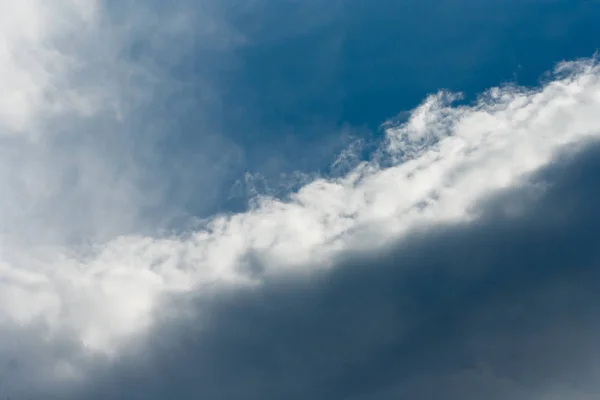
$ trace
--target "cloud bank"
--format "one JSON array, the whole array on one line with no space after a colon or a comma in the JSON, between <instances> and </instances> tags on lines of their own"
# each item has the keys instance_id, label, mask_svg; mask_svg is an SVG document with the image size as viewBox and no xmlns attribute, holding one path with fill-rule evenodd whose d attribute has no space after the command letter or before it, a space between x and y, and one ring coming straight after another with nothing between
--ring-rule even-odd
<instances>
[{"instance_id":1,"label":"cloud bank","mask_svg":"<svg viewBox=\"0 0 600 400\"><path fill-rule=\"evenodd\" d=\"M283 199L258 195L246 212L212 216L180 234L165 234L152 210L177 213L163 208L168 194L167 174L161 171L161 145L175 127L157 97L187 98L185 83L172 79L177 60L199 46L211 54L243 42L207 1L203 17L187 15L182 1L159 16L132 1L114 7L92 1L66 0L51 8L33 0L6 7L0 68L9 83L0 89L0 181L2 218L0 264L0 393L17 398L166 398L344 398L381 399L402 397L433 398L592 398L597 392L596 300L593 295L598 277L594 231L600 221L594 207L597 146L590 145L600 134L600 67L594 58L560 64L550 79L535 89L507 86L492 88L471 105L454 105L458 95L442 92L427 98L404 123L386 127L386 138L370 160L358 163L339 176L314 179ZM216 139L207 139L210 151L228 147Z\"/></svg>"},{"instance_id":2,"label":"cloud bank","mask_svg":"<svg viewBox=\"0 0 600 400\"><path fill-rule=\"evenodd\" d=\"M328 272L301 278L290 276L265 279L261 286L223 292L216 296L202 292L164 308L160 326L121 362L95 373L93 383L75 395L90 398L186 398L308 398L393 399L397 398L452 399L592 399L598 396L598 345L596 339L600 329L596 316L600 305L596 296L599 278L597 241L594 235L600 221L594 199L598 193L598 144L585 151L565 153L556 163L528 179L528 186L504 192L480 204L483 211L477 221L430 226L396 241L384 251L352 253L340 258ZM192 308L192 315L173 317L171 313ZM548 188L541 194L537 188Z\"/></svg>"}]
</instances>

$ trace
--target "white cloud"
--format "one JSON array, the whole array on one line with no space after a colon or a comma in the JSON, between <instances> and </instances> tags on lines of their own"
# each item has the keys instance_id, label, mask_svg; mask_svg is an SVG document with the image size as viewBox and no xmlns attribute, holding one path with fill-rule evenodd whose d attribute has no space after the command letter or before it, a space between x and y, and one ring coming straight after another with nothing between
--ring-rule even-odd
<instances>
[{"instance_id":1,"label":"white cloud","mask_svg":"<svg viewBox=\"0 0 600 400\"><path fill-rule=\"evenodd\" d=\"M118 235L139 233L156 223L142 217L147 207L156 205L165 196L160 182L147 182L161 171L146 162L153 159L155 143L169 133L169 117L157 112L172 95L182 90L181 84L169 78L168 69L193 46L217 34L223 47L234 36L207 12L200 16L215 25L200 33L191 31L192 24L203 21L181 9L185 1L174 4L159 13L150 10L147 3L133 1L114 4L92 0L62 0L50 3L36 0L0 3L0 70L3 80L0 90L0 268L0 336L5 345L0 349L0 364L15 358L25 359L21 379L10 379L14 385L24 387L30 382L51 377L54 366L59 376L69 376L67 366L79 357L81 348L110 349L113 337L127 335L147 320L162 278L148 270L136 271L122 258L106 270L103 260L82 261L81 256L91 243L112 241ZM68 355L57 355L57 349L73 340L78 343ZM6 383L5 371L0 368L0 385ZM107 249L101 257L112 259ZM143 245L135 239L134 246Z\"/></svg>"},{"instance_id":2,"label":"white cloud","mask_svg":"<svg viewBox=\"0 0 600 400\"><path fill-rule=\"evenodd\" d=\"M451 106L452 95L442 94L429 97L403 125L387 129L387 138L377 158L393 165L384 168L375 161L362 163L345 175L334 179L319 179L305 185L286 202L267 197L260 198L248 212L217 216L181 238L138 233L145 224L138 212L147 200L138 179L144 164L129 162L117 150L142 141L136 125L127 124L127 115L151 97L154 82L161 79L156 66L122 59L123 40L135 39L155 25L158 16L143 16L129 33L109 24L110 20L95 1L63 0L51 8L43 1L31 0L0 5L1 25L0 72L8 83L0 88L0 189L2 193L2 246L0 250L0 336L23 332L39 339L40 354L27 356L47 358L36 371L47 376L70 377L84 355L115 355L120 345L149 328L159 297L172 291L192 291L239 284L259 284L262 277L245 273L244 265L249 255L259 258L267 273L300 272L309 265L326 268L344 250L372 250L423 224L447 221L464 221L476 216L475 202L496 190L519 185L527 174L549 163L558 149L600 135L600 68L594 60L583 60L560 65L561 76L535 91L512 87L493 88L472 106ZM186 26L177 13L158 37L158 51L167 51ZM55 355L51 348L64 337L76 349L71 353ZM96 239L94 245L83 250L72 244L80 233ZM27 352L16 341L12 349L0 349L0 357Z\"/></svg>"},{"instance_id":3,"label":"white cloud","mask_svg":"<svg viewBox=\"0 0 600 400\"><path fill-rule=\"evenodd\" d=\"M93 351L111 351L120 339L143 328L159 294L169 290L193 290L210 283L226 284L249 283L253 278L244 274L241 265L249 252L261 259L270 274L310 265L327 265L339 251L350 249L374 249L413 227L432 222L470 219L476 201L495 190L517 185L526 174L549 163L555 151L568 144L599 135L597 109L600 104L600 76L598 66L590 59L571 64L582 68L575 73L535 91L526 91L510 87L494 89L475 106L454 107L442 103L442 96L433 96L417 109L406 124L388 130L388 139L381 151L403 161L390 168L381 169L374 163L364 163L347 175L333 180L318 180L306 185L287 202L263 197L252 210L240 214L216 217L207 222L205 227L184 237L123 236L98 245L92 254L79 254L51 248L23 254L4 249L4 276L11 290L4 290L23 306L16 308L2 301L4 322L33 322L35 317L45 318L52 330L67 326L79 333L83 344ZM48 299L41 307L35 296ZM430 144L420 147L421 138ZM404 154L411 148L410 158Z\"/></svg>"},{"instance_id":4,"label":"white cloud","mask_svg":"<svg viewBox=\"0 0 600 400\"><path fill-rule=\"evenodd\" d=\"M75 67L77 61L67 52L63 52L61 48L64 44L65 38L76 33L86 32L87 27L96 23L96 1L63 0L51 6L46 2L35 0L28 0L20 2L3 2L0 6L0 71L4 83L0 89L0 119L2 135L23 133L32 129L31 124L37 121L34 117L41 113L64 108L71 100L73 93L60 87L69 71ZM77 98L77 107L83 107L85 103L84 99Z\"/></svg>"},{"instance_id":5,"label":"white cloud","mask_svg":"<svg viewBox=\"0 0 600 400\"><path fill-rule=\"evenodd\" d=\"M0 199L0 238L6 245L59 244L109 239L115 235L142 231L145 227L157 225L143 217L148 208L160 206L166 196L163 175L156 153L156 143L166 138L176 124L164 110L179 105L172 99L188 95L186 85L169 76L170 69L195 46L229 46L238 40L235 32L228 30L208 6L195 14L183 9L187 1L174 2L158 13L150 3L135 1L112 3L92 0L63 0L51 3L34 0L26 0L18 3L4 2L0 11L0 72L4 82L0 90L0 184L3 195ZM208 151L216 152L220 145L207 145ZM161 218L166 220L174 210L166 210ZM194 88L210 88L208 84Z\"/></svg>"}]
</instances>

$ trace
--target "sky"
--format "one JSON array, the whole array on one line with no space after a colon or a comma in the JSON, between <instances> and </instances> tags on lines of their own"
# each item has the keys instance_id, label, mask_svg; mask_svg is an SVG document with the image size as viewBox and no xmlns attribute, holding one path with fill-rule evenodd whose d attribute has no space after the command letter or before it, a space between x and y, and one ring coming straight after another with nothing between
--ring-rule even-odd
<instances>
[{"instance_id":1,"label":"sky","mask_svg":"<svg viewBox=\"0 0 600 400\"><path fill-rule=\"evenodd\" d=\"M600 392L599 245L600 111L600 2L593 0L328 0L148 0L0 0L0 275L0 399L331 399L518 400L597 399Z\"/></svg>"}]
</instances>

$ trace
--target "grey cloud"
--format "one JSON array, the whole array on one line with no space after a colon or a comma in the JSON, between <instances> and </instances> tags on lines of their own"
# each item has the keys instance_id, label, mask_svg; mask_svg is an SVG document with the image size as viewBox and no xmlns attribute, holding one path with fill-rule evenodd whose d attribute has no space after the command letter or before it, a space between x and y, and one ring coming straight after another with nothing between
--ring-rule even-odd
<instances>
[{"instance_id":1,"label":"grey cloud","mask_svg":"<svg viewBox=\"0 0 600 400\"><path fill-rule=\"evenodd\" d=\"M562 156L518 189L496 194L477 206L481 216L475 222L423 228L381 253L346 255L329 273L271 279L258 288L211 295L198 292L195 299L184 299L180 305L165 307L162 323L130 354L112 366L98 366L92 379L71 398L102 399L398 399L597 399L600 361L598 289L600 250L596 233L600 231L600 211L595 203L600 193L600 146L595 144L584 151ZM190 305L196 314L191 318L168 317Z\"/></svg>"}]
</instances>

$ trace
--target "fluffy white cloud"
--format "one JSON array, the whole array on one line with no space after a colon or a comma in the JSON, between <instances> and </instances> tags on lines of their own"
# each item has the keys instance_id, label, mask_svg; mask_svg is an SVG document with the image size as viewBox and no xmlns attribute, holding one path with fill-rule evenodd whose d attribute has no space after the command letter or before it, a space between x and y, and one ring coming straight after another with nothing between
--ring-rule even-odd
<instances>
[{"instance_id":1,"label":"fluffy white cloud","mask_svg":"<svg viewBox=\"0 0 600 400\"><path fill-rule=\"evenodd\" d=\"M475 219L477 201L499 189L518 186L528 174L548 164L559 149L600 136L600 68L593 58L559 65L555 79L535 90L508 86L490 89L474 105L452 106L453 95L443 93L429 97L402 125L388 128L386 140L372 161L362 163L341 177L311 181L285 201L267 197L257 198L251 209L241 214L216 216L183 236L165 236L148 230L138 212L147 200L138 178L144 166L138 159L129 164L116 150L142 139L136 125L127 123L127 115L152 97L153 83L162 79L158 67L122 58L123 46L154 27L158 16L144 17L129 30L114 24L96 1L62 0L59 7L35 0L0 4L0 72L7 83L0 88L0 181L2 216L2 246L0 250L0 333L11 347L0 348L0 356L10 360L20 357L44 360L24 373L37 385L43 379L75 377L88 356L116 356L121 346L150 328L153 312L162 296L174 292L193 292L242 285L259 285L264 277L284 273L305 273L307 266L327 268L344 251L375 250L413 228L432 223ZM188 31L177 12L157 35L158 51L168 51L173 39ZM82 249L77 242L78 235L93 237L93 244ZM257 260L266 269L257 275L247 264ZM64 340L69 350L55 351ZM36 351L26 350L35 342ZM22 343L14 337L28 337Z\"/></svg>"},{"instance_id":2,"label":"fluffy white cloud","mask_svg":"<svg viewBox=\"0 0 600 400\"><path fill-rule=\"evenodd\" d=\"M387 130L388 139L381 151L387 158L399 160L393 167L381 168L374 162L363 163L345 176L330 180L317 180L305 186L287 202L262 197L251 210L241 214L217 216L205 223L204 227L183 237L122 236L97 245L83 254L54 247L31 249L25 254L7 247L3 252L4 296L11 296L1 303L4 323L32 323L42 317L51 329L71 328L80 334L82 345L93 351L112 351L120 339L143 328L160 293L171 290L196 290L207 284L256 283L257 278L243 268L248 256L258 257L266 268L265 274L289 271L308 265L328 265L340 251L377 248L412 228L435 222L462 220L473 218L476 201L496 190L519 184L524 176L549 162L559 148L599 135L597 108L600 104L600 73L594 61L586 60L560 66L573 72L533 92L511 87L493 89L474 106L453 107L443 102L444 96L433 96L417 109L405 125Z\"/></svg>"},{"instance_id":3,"label":"fluffy white cloud","mask_svg":"<svg viewBox=\"0 0 600 400\"><path fill-rule=\"evenodd\" d=\"M28 379L10 379L0 372L1 380L25 387L28 380L49 379L55 366L58 375L68 377L67 366L80 354L58 355L61 344L74 340L80 348L109 349L110 339L133 331L148 318L157 283L152 273L139 275L123 258L106 271L102 262L82 259L90 245L110 241L119 235L144 232L145 227L157 225L141 217L146 208L160 202L164 189L160 182L147 183L157 172L157 167L144 162L152 158L156 142L169 133L169 122L163 114L154 112L174 93L180 93L182 85L168 77L168 69L194 45L201 45L204 38L218 36L222 46L236 35L215 22L215 26L205 25L206 32L191 34L190 26L203 20L181 9L183 0L160 12L149 11L147 3L134 1L114 4L92 0L63 0L51 3L34 0L0 3L0 73L4 82L0 88L0 267L0 334L4 343L0 352L1 363L20 358L31 364L18 370ZM201 17L210 22L212 14L205 9ZM155 96L164 96L166 100L157 102ZM111 258L107 251L103 257Z\"/></svg>"}]
</instances>

